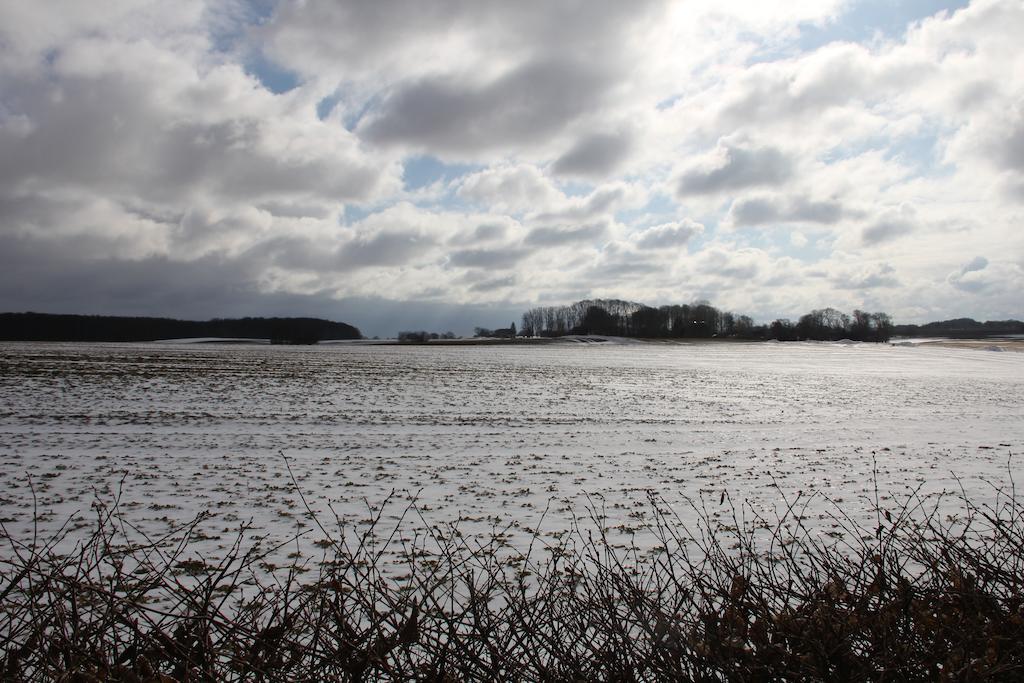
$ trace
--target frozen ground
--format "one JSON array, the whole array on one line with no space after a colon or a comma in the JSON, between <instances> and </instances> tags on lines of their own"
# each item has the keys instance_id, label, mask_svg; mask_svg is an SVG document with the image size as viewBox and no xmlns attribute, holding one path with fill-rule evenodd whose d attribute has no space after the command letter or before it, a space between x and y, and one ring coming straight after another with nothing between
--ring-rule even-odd
<instances>
[{"instance_id":1,"label":"frozen ground","mask_svg":"<svg viewBox=\"0 0 1024 683\"><path fill-rule=\"evenodd\" d=\"M357 523L395 492L382 521L393 525L413 496L422 514L403 528L456 523L466 536L506 527L512 541L535 528L556 539L587 507L604 509L611 532L626 543L650 512L648 492L654 492L686 519L693 517L685 501L702 500L725 521L728 499L767 512L802 491L819 493L806 513L813 517L834 508L866 520L874 500L873 463L882 497L900 498L920 486L926 495L965 487L973 497L992 497L992 486L1020 474L1024 439L1024 355L957 348L827 344L732 343L441 347L340 345L320 347L142 344L6 344L0 344L0 515L10 535L21 538L54 530L77 510L88 520L93 500L110 501L120 486L122 512L149 535L205 510L215 514L194 547L209 555L224 550L241 523L252 519L251 535L277 541L311 528L281 454L287 457L306 497L328 522L330 505L346 523ZM33 527L33 505L42 525Z\"/></svg>"}]
</instances>

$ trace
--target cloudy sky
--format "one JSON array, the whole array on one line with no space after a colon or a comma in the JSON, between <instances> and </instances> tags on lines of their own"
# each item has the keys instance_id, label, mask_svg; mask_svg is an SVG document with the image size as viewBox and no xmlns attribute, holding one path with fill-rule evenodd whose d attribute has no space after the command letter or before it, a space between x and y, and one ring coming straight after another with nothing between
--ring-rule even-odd
<instances>
[{"instance_id":1,"label":"cloudy sky","mask_svg":"<svg viewBox=\"0 0 1024 683\"><path fill-rule=\"evenodd\" d=\"M967 316L983 319L1024 318L1024 8L1022 0L789 0L777 3L734 0L528 0L299 0L103 0L0 0L0 310L178 316L313 315L348 321L372 336L409 328L468 331L475 325L505 326L526 308L602 296L657 304L702 300L765 321L825 306L889 311L899 323Z\"/></svg>"}]
</instances>

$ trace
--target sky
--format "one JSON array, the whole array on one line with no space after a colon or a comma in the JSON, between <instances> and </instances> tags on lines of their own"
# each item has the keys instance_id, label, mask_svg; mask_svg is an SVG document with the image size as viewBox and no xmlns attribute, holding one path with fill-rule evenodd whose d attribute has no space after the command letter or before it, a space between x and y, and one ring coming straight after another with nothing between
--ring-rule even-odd
<instances>
[{"instance_id":1,"label":"sky","mask_svg":"<svg viewBox=\"0 0 1024 683\"><path fill-rule=\"evenodd\" d=\"M205 318L256 315L317 316L352 323L369 335L507 326L529 308L591 298L620 298L655 305L703 300L764 322L827 306L889 312L896 321L1024 318L1024 1L794 0L778 2L727 0L363 0L108 0L104 2L0 0L0 310Z\"/></svg>"}]
</instances>

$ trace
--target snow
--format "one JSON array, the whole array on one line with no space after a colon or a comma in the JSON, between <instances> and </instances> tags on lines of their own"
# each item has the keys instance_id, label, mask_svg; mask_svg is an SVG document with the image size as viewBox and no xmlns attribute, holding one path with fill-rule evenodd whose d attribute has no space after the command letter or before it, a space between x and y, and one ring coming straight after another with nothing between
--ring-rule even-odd
<instances>
[{"instance_id":1,"label":"snow","mask_svg":"<svg viewBox=\"0 0 1024 683\"><path fill-rule=\"evenodd\" d=\"M388 500L384 524L395 523L413 498L423 514L405 522L414 526L458 524L461 534L484 534L507 526L512 543L535 528L555 537L588 512L601 512L625 544L644 525L652 494L687 520L693 517L688 501L706 499L713 516L728 517L720 496L769 512L801 492L817 494L808 510L811 517L837 509L862 520L872 516L875 476L884 500L961 490L984 498L1022 472L1019 454L1024 438L1024 353L982 353L975 348L854 344L598 343L479 346L332 345L307 347L205 344L0 344L0 507L5 526L17 538L33 534L32 510L38 510L44 537L76 512L88 518L93 500L110 502L119 494L123 514L147 533L160 533L202 511L214 514L199 550L212 555L225 549L242 523L252 519L251 535L281 542L301 530L315 536L288 471L323 520L355 525Z\"/></svg>"},{"instance_id":2,"label":"snow","mask_svg":"<svg viewBox=\"0 0 1024 683\"><path fill-rule=\"evenodd\" d=\"M154 343L171 344L217 343L236 344L269 344L270 340L259 338L237 338L215 337L196 337L192 338L179 338L160 340Z\"/></svg>"}]
</instances>

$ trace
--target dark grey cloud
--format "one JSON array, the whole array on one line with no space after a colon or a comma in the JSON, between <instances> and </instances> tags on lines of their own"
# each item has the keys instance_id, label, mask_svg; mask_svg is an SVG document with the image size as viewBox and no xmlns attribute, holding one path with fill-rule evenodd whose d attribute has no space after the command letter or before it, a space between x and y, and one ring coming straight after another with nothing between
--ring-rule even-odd
<instances>
[{"instance_id":1,"label":"dark grey cloud","mask_svg":"<svg viewBox=\"0 0 1024 683\"><path fill-rule=\"evenodd\" d=\"M168 189L186 188L214 192L226 198L245 201L254 198L269 198L295 196L309 196L337 201L367 199L382 179L382 167L363 161L354 153L348 158L343 154L304 155L291 158L268 149L262 142L270 134L265 123L247 119L238 119L209 126L193 125L179 125L156 142L160 147L151 151L164 162L154 175L152 182Z\"/></svg>"},{"instance_id":2,"label":"dark grey cloud","mask_svg":"<svg viewBox=\"0 0 1024 683\"><path fill-rule=\"evenodd\" d=\"M255 240L261 231L259 215L254 212L230 213L223 215L212 214L206 211L190 210L182 218L168 233L172 238L178 248L193 253L198 253L224 250L229 245L241 243L250 243Z\"/></svg>"},{"instance_id":3,"label":"dark grey cloud","mask_svg":"<svg viewBox=\"0 0 1024 683\"><path fill-rule=\"evenodd\" d=\"M376 0L372 2L327 2L315 0L310 2L297 3L287 2L277 3L273 17L256 32L256 37L279 62L291 68L313 74L316 67L332 67L350 70L371 67L404 45L417 43L424 34L440 33L461 17L475 16L480 21L484 17L473 9L474 3L437 1L426 3L397 0Z\"/></svg>"},{"instance_id":4,"label":"dark grey cloud","mask_svg":"<svg viewBox=\"0 0 1024 683\"><path fill-rule=\"evenodd\" d=\"M861 242L866 246L871 246L890 241L913 232L916 228L915 222L904 214L897 214L893 213L884 216L861 231Z\"/></svg>"},{"instance_id":5,"label":"dark grey cloud","mask_svg":"<svg viewBox=\"0 0 1024 683\"><path fill-rule=\"evenodd\" d=\"M984 119L970 126L973 130L964 139L954 142L955 156L973 157L999 174L995 181L1001 195L1015 202L1024 202L1024 98L1017 97L1015 104L996 108L989 102L986 107L991 113Z\"/></svg>"},{"instance_id":6,"label":"dark grey cloud","mask_svg":"<svg viewBox=\"0 0 1024 683\"><path fill-rule=\"evenodd\" d=\"M497 221L481 223L477 226L458 231L446 240L446 246L456 251L489 250L496 249L500 250L508 248L509 240L507 239L512 229L511 224Z\"/></svg>"},{"instance_id":7,"label":"dark grey cloud","mask_svg":"<svg viewBox=\"0 0 1024 683\"><path fill-rule=\"evenodd\" d=\"M1024 120L1018 118L1005 137L999 144L995 145L996 158L1000 165L1004 168L1024 173ZM1017 117L1024 115L1024 107L1022 107Z\"/></svg>"},{"instance_id":8,"label":"dark grey cloud","mask_svg":"<svg viewBox=\"0 0 1024 683\"><path fill-rule=\"evenodd\" d=\"M611 280L622 281L632 278L652 275L664 271L663 266L634 256L623 256L606 260L587 271L585 279L598 283L605 283Z\"/></svg>"},{"instance_id":9,"label":"dark grey cloud","mask_svg":"<svg viewBox=\"0 0 1024 683\"><path fill-rule=\"evenodd\" d=\"M163 257L129 260L106 257L83 259L78 256L79 250L91 253L97 250L76 240L56 241L0 234L0 311L155 316L205 320L217 317L273 316L311 316L347 322L357 326L365 335L394 336L400 329L452 330L459 334L471 334L474 326L503 327L529 307L526 303L469 304L461 305L422 300L397 301L381 297L337 297L327 290L310 294L262 291L260 287L261 267L249 258L229 258L219 254L184 262Z\"/></svg>"},{"instance_id":10,"label":"dark grey cloud","mask_svg":"<svg viewBox=\"0 0 1024 683\"><path fill-rule=\"evenodd\" d=\"M386 163L367 160L352 146L350 153L280 153L265 143L274 136L272 119L252 118L243 112L219 113L229 118L200 122L204 117L184 117L162 101L158 83L110 75L63 77L58 85L39 81L18 83L13 99L32 126L18 134L0 126L0 184L11 187L28 182L90 190L132 201L180 204L191 200L196 193L233 200L280 201L292 196L325 198L334 201L368 198L382 179Z\"/></svg>"},{"instance_id":11,"label":"dark grey cloud","mask_svg":"<svg viewBox=\"0 0 1024 683\"><path fill-rule=\"evenodd\" d=\"M465 249L455 251L449 254L448 261L449 265L457 267L478 268L497 270L512 268L520 262L530 254L530 250L517 247L506 247L504 248L482 249Z\"/></svg>"},{"instance_id":12,"label":"dark grey cloud","mask_svg":"<svg viewBox=\"0 0 1024 683\"><path fill-rule=\"evenodd\" d=\"M240 255L238 259L258 264L262 267L271 265L291 271L301 271L323 273L334 272L343 269L337 250L333 248L326 249L312 240L300 235L278 236L255 244Z\"/></svg>"},{"instance_id":13,"label":"dark grey cloud","mask_svg":"<svg viewBox=\"0 0 1024 683\"><path fill-rule=\"evenodd\" d=\"M961 271L961 274L965 274L970 272L974 272L983 270L987 267L989 263L988 259L982 256L977 256L969 262L965 264Z\"/></svg>"},{"instance_id":14,"label":"dark grey cloud","mask_svg":"<svg viewBox=\"0 0 1024 683\"><path fill-rule=\"evenodd\" d=\"M726 279L741 280L750 280L757 276L760 271L759 266L753 262L731 262L715 268L706 274Z\"/></svg>"},{"instance_id":15,"label":"dark grey cloud","mask_svg":"<svg viewBox=\"0 0 1024 683\"><path fill-rule=\"evenodd\" d=\"M85 209L85 204L81 198L40 194L36 192L7 192L0 187L0 229L8 232L18 229L29 231L46 229L43 227L58 225L68 216Z\"/></svg>"},{"instance_id":16,"label":"dark grey cloud","mask_svg":"<svg viewBox=\"0 0 1024 683\"><path fill-rule=\"evenodd\" d=\"M131 315L152 315L224 317L239 309L241 315L247 314L251 293L255 291L260 271L249 262L210 256L188 261L177 261L164 257L130 260L105 257L81 258L80 253L95 254L102 250L89 243L94 239L89 237L55 240L0 235L0 310Z\"/></svg>"},{"instance_id":17,"label":"dark grey cloud","mask_svg":"<svg viewBox=\"0 0 1024 683\"><path fill-rule=\"evenodd\" d=\"M467 153L544 142L578 117L594 109L614 82L612 75L592 62L574 59L560 58L531 61L488 83L479 86L449 77L433 77L396 87L375 112L371 113L358 125L357 132L362 138L378 145L401 145L429 149L433 152Z\"/></svg>"},{"instance_id":18,"label":"dark grey cloud","mask_svg":"<svg viewBox=\"0 0 1024 683\"><path fill-rule=\"evenodd\" d=\"M729 212L729 221L736 226L755 226L773 223L805 222L825 224L833 224L842 219L847 212L839 201L833 199L817 201L801 196L790 198L760 196L740 199L733 203Z\"/></svg>"},{"instance_id":19,"label":"dark grey cloud","mask_svg":"<svg viewBox=\"0 0 1024 683\"><path fill-rule=\"evenodd\" d=\"M553 174L588 177L603 177L618 169L630 154L634 143L632 133L627 131L616 133L596 133L581 138L567 151L554 162L551 168Z\"/></svg>"},{"instance_id":20,"label":"dark grey cloud","mask_svg":"<svg viewBox=\"0 0 1024 683\"><path fill-rule=\"evenodd\" d=\"M1024 174L1015 179L1005 178L1002 187L1002 192L1008 197L1016 201L1024 202Z\"/></svg>"},{"instance_id":21,"label":"dark grey cloud","mask_svg":"<svg viewBox=\"0 0 1024 683\"><path fill-rule=\"evenodd\" d=\"M169 226L176 226L182 221L187 213L182 211L180 207L153 203L135 202L128 198L122 198L118 207L128 215L157 224L161 224Z\"/></svg>"},{"instance_id":22,"label":"dark grey cloud","mask_svg":"<svg viewBox=\"0 0 1024 683\"><path fill-rule=\"evenodd\" d=\"M703 233L705 226L689 220L679 222L663 224L648 229L640 233L636 241L636 246L641 249L660 249L673 248L685 245L694 237Z\"/></svg>"},{"instance_id":23,"label":"dark grey cloud","mask_svg":"<svg viewBox=\"0 0 1024 683\"><path fill-rule=\"evenodd\" d=\"M489 292L500 289L513 286L517 283L517 279L515 275L508 276L489 278L476 282L469 287L469 291L480 292Z\"/></svg>"},{"instance_id":24,"label":"dark grey cloud","mask_svg":"<svg viewBox=\"0 0 1024 683\"><path fill-rule=\"evenodd\" d=\"M328 218L330 214L330 210L322 204L314 204L298 202L278 201L268 201L257 205L259 209L263 210L277 217L290 218L308 218L323 219Z\"/></svg>"},{"instance_id":25,"label":"dark grey cloud","mask_svg":"<svg viewBox=\"0 0 1024 683\"><path fill-rule=\"evenodd\" d=\"M334 0L311 0L301 3L279 2L272 17L253 34L259 45L281 64L312 77L332 72L348 78L387 75L430 62L423 57L427 51L437 52L451 42L473 54L478 50L518 56L551 53L587 55L593 60L617 61L626 33L662 6L655 0L635 0L627 4L612 0L591 0L587 2L521 3L498 0L375 0L371 2L338 2Z\"/></svg>"},{"instance_id":26,"label":"dark grey cloud","mask_svg":"<svg viewBox=\"0 0 1024 683\"><path fill-rule=\"evenodd\" d=\"M744 148L727 144L721 147L722 164L714 168L693 168L683 172L678 179L676 189L679 197L727 192L758 186L773 186L782 184L794 176L795 168L791 159L778 149L770 147L758 147Z\"/></svg>"},{"instance_id":27,"label":"dark grey cloud","mask_svg":"<svg viewBox=\"0 0 1024 683\"><path fill-rule=\"evenodd\" d=\"M473 228L462 230L449 237L446 243L449 247L459 250L467 250L473 248L495 248L492 246L483 247L479 245L490 245L507 243L506 237L510 234L510 225L500 222L489 222L480 224Z\"/></svg>"},{"instance_id":28,"label":"dark grey cloud","mask_svg":"<svg viewBox=\"0 0 1024 683\"><path fill-rule=\"evenodd\" d=\"M397 229L387 229L368 236L361 235L341 247L337 260L339 267L350 269L378 266L394 266L403 265L436 244L433 238L418 231Z\"/></svg>"},{"instance_id":29,"label":"dark grey cloud","mask_svg":"<svg viewBox=\"0 0 1024 683\"><path fill-rule=\"evenodd\" d=\"M476 227L473 232L473 238L477 241L489 241L503 238L508 233L508 226L501 223L485 223Z\"/></svg>"},{"instance_id":30,"label":"dark grey cloud","mask_svg":"<svg viewBox=\"0 0 1024 683\"><path fill-rule=\"evenodd\" d=\"M535 228L528 233L525 240L527 244L539 247L553 247L582 242L592 242L602 239L607 235L608 227L606 223L600 222L586 225L571 227L541 227Z\"/></svg>"}]
</instances>

